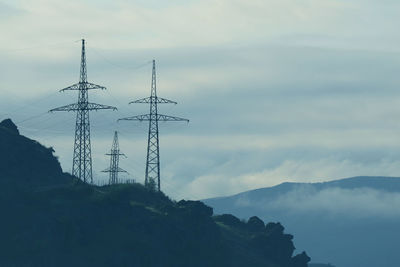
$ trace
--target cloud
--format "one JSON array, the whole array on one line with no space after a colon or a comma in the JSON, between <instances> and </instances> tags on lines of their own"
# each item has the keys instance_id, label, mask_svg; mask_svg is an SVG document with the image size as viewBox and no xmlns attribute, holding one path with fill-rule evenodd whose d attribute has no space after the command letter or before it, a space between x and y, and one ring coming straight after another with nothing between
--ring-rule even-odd
<instances>
[{"instance_id":1,"label":"cloud","mask_svg":"<svg viewBox=\"0 0 400 267\"><path fill-rule=\"evenodd\" d=\"M151 70L149 60L156 57L159 96L179 101L179 106L161 106L159 112L189 118L190 124L160 124L162 183L166 191L176 197L204 197L230 194L257 187L274 185L283 181L311 181L365 174L394 175L398 172L398 119L399 115L397 46L396 11L397 3L387 0L384 4L369 2L272 0L268 1L218 0L194 1L60 1L41 0L37 1L4 1L5 5L22 11L2 18L0 28L5 42L0 42L0 71L3 75L0 84L3 94L0 100L0 113L2 118L10 117L16 121L22 133L54 147L65 170L70 170L75 116L71 113L46 114L49 109L77 101L75 92L58 93L57 90L77 82L79 73L80 39L86 37L89 81L108 86L108 91L90 92L90 101L117 106L118 112L101 111L91 114L94 167L97 173L108 165L108 160L103 154L109 149L114 129L120 130L122 148L129 157L125 166L139 181L143 180L147 124L117 123L115 119L148 112L148 106L127 105L129 101L149 95Z\"/></svg>"},{"instance_id":2,"label":"cloud","mask_svg":"<svg viewBox=\"0 0 400 267\"><path fill-rule=\"evenodd\" d=\"M336 154L324 153L320 154L315 151L304 151L297 156L290 153L278 155L276 161L277 165L266 168L261 166L264 161L264 167L272 162L271 155L261 160L256 157L261 155L256 153L253 157L246 157L246 164L241 164L241 158L226 162L222 165L212 169L208 174L197 177L191 182L186 185L182 190L186 195L192 195L199 199L213 197L221 195L219 192L224 192L223 195L230 195L253 189L274 186L284 182L318 182L349 177L360 175L372 175L396 176L400 170L398 166L400 162L391 158L382 158L378 155L373 159L364 159L360 156L343 159L343 151ZM262 171L254 172L255 168ZM258 163L251 162L250 158Z\"/></svg>"},{"instance_id":3,"label":"cloud","mask_svg":"<svg viewBox=\"0 0 400 267\"><path fill-rule=\"evenodd\" d=\"M22 9L18 8L11 4L10 5L5 3L0 3L0 21L6 21L13 18L18 15L22 15L23 11Z\"/></svg>"},{"instance_id":4,"label":"cloud","mask_svg":"<svg viewBox=\"0 0 400 267\"><path fill-rule=\"evenodd\" d=\"M201 46L214 46L224 44L245 44L270 42L275 43L286 43L348 47L354 47L354 44L371 47L368 41L375 40L373 45L387 46L386 42L373 37L377 35L389 36L395 29L388 18L396 19L393 5L382 5L371 2L366 6L364 2L326 1L311 0L303 1L288 0L250 1L239 0L173 1L167 4L163 1L152 1L148 3L141 1L81 1L42 0L38 1L7 1L25 11L17 20L7 21L1 26L4 30L13 26L13 31L8 30L3 32L9 42L1 44L2 48L9 47L21 47L21 41L38 44L38 33L42 42L50 42L80 38L84 36L104 48L114 47L120 49ZM377 13L373 11L378 7L383 12ZM364 19L372 17L376 19Z\"/></svg>"},{"instance_id":5,"label":"cloud","mask_svg":"<svg viewBox=\"0 0 400 267\"><path fill-rule=\"evenodd\" d=\"M370 188L345 189L336 187L319 190L311 185L299 185L294 189L281 195L274 199L270 199L253 203L244 197L239 199L235 205L242 207L251 206L264 211L275 211L284 210L285 213L294 215L299 214L317 214L325 216L329 218L364 219L373 218L400 218L400 212L394 208L400 203L400 193L387 192Z\"/></svg>"},{"instance_id":6,"label":"cloud","mask_svg":"<svg viewBox=\"0 0 400 267\"><path fill-rule=\"evenodd\" d=\"M309 48L274 48L275 56L268 55L265 48L257 48L260 56L249 48L235 48L222 54L219 49L199 49L193 54L187 51L185 55L194 59L173 58L179 51L168 49L162 51L159 67L158 95L181 102L176 106L160 106L160 112L189 118L191 122L187 124L160 123L160 133L163 188L177 198L193 196L199 198L230 194L258 187L275 185L283 181L296 181L323 180L358 175L397 175L397 133L398 101L393 95L395 72L386 73L387 82L382 80L383 89L378 91L369 84L382 82L371 73L376 72L385 73L380 64L383 59L387 60L386 69L392 70L397 65L384 53L377 53L370 59L367 52L356 54L357 62L347 58L348 53L329 50L318 50L314 55ZM148 106L127 105L128 101L147 96L149 92L150 65L140 68L132 78L93 53L90 58L89 73L90 81L108 86L108 91L90 92L90 101L118 106L119 112L102 111L91 113L92 127L92 143L97 151L94 155L94 166L98 172L107 166L107 158L103 155L109 148L114 128L118 130L127 137L121 142L127 155L134 158L133 174L143 180L147 123L115 122L119 118L148 112ZM55 77L62 77L62 81L51 79L42 83L45 75L40 66L32 76L37 77L38 81L32 85L37 88L41 86L56 89L43 97L31 100L30 95L37 95L36 89L26 94L30 102L21 103L21 93L15 89L15 102L5 98L1 107L3 113L10 114L18 123L23 133L55 147L66 170L70 170L75 116L71 113L41 114L54 107L76 102L76 92L57 93L57 89L75 82L79 52L67 73L65 69L53 70ZM31 86L23 80L17 85L10 75L9 84L17 88ZM290 57L300 66L293 67ZM371 70L358 66L375 66ZM213 56L220 58L213 65ZM290 82L285 79L286 74L291 77ZM335 77L349 77L335 81ZM187 77L188 69L194 74ZM327 84L321 83L321 75ZM313 70L318 74L314 80ZM201 77L193 83L192 78ZM274 75L268 75L270 68ZM328 66L324 65L329 62L335 62ZM128 169L132 162L128 159ZM351 73L350 68L357 70Z\"/></svg>"}]
</instances>

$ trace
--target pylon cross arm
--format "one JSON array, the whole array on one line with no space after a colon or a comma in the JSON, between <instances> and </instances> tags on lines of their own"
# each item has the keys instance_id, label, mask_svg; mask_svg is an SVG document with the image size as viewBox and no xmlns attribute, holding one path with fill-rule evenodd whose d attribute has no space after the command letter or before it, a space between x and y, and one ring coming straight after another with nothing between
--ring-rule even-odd
<instances>
[{"instance_id":1,"label":"pylon cross arm","mask_svg":"<svg viewBox=\"0 0 400 267\"><path fill-rule=\"evenodd\" d=\"M86 85L86 89L97 89L106 90L106 87L99 85L87 82L84 84Z\"/></svg>"},{"instance_id":2,"label":"pylon cross arm","mask_svg":"<svg viewBox=\"0 0 400 267\"><path fill-rule=\"evenodd\" d=\"M177 104L177 102L163 98L156 97L152 96L153 97L149 97L145 98L130 102L129 104L140 103L145 103L147 104L153 102L153 103L162 104Z\"/></svg>"},{"instance_id":3,"label":"pylon cross arm","mask_svg":"<svg viewBox=\"0 0 400 267\"><path fill-rule=\"evenodd\" d=\"M117 108L112 106L105 105L93 103L88 103L87 109L89 110L93 110L108 109L117 110Z\"/></svg>"},{"instance_id":4,"label":"pylon cross arm","mask_svg":"<svg viewBox=\"0 0 400 267\"><path fill-rule=\"evenodd\" d=\"M167 115L157 114L156 119L158 121L184 121L189 122L189 120L184 118L169 116ZM150 114L146 114L144 115L139 115L131 117L123 118L122 118L117 121L121 120L125 120L140 121L147 121L151 120L151 118Z\"/></svg>"},{"instance_id":5,"label":"pylon cross arm","mask_svg":"<svg viewBox=\"0 0 400 267\"><path fill-rule=\"evenodd\" d=\"M184 121L189 122L189 120L184 118L177 117L165 115L159 114L157 114L157 120L160 121Z\"/></svg>"},{"instance_id":6,"label":"pylon cross arm","mask_svg":"<svg viewBox=\"0 0 400 267\"><path fill-rule=\"evenodd\" d=\"M126 120L141 121L146 121L150 120L150 115L148 114L144 114L146 115L141 115L130 117L118 119L118 121L122 120Z\"/></svg>"},{"instance_id":7,"label":"pylon cross arm","mask_svg":"<svg viewBox=\"0 0 400 267\"><path fill-rule=\"evenodd\" d=\"M54 109L52 109L48 112L63 111L69 111L88 110L93 110L108 109L117 110L117 108L112 106L105 105L93 103L75 103L71 104L56 108Z\"/></svg>"},{"instance_id":8,"label":"pylon cross arm","mask_svg":"<svg viewBox=\"0 0 400 267\"><path fill-rule=\"evenodd\" d=\"M113 156L117 155L126 157L126 155L122 153L107 153L104 155Z\"/></svg>"},{"instance_id":9,"label":"pylon cross arm","mask_svg":"<svg viewBox=\"0 0 400 267\"><path fill-rule=\"evenodd\" d=\"M102 172L109 172L113 171L109 168L106 169L101 171Z\"/></svg>"},{"instance_id":10,"label":"pylon cross arm","mask_svg":"<svg viewBox=\"0 0 400 267\"><path fill-rule=\"evenodd\" d=\"M91 83L87 82L80 82L75 84L60 90L60 92L62 92L68 90L77 90L86 89L90 90L93 89L98 89L105 90L106 88L106 87Z\"/></svg>"},{"instance_id":11,"label":"pylon cross arm","mask_svg":"<svg viewBox=\"0 0 400 267\"><path fill-rule=\"evenodd\" d=\"M129 173L127 171L123 170L123 169L118 167L117 171L120 172Z\"/></svg>"},{"instance_id":12,"label":"pylon cross arm","mask_svg":"<svg viewBox=\"0 0 400 267\"><path fill-rule=\"evenodd\" d=\"M71 104L63 106L56 108L50 110L49 112L62 111L74 111L78 110L79 105L75 103L73 104Z\"/></svg>"},{"instance_id":13,"label":"pylon cross arm","mask_svg":"<svg viewBox=\"0 0 400 267\"><path fill-rule=\"evenodd\" d=\"M109 168L106 169L101 171L102 172L121 172L128 173L127 171L123 170L124 169L118 167L117 169L113 169L109 167Z\"/></svg>"}]
</instances>

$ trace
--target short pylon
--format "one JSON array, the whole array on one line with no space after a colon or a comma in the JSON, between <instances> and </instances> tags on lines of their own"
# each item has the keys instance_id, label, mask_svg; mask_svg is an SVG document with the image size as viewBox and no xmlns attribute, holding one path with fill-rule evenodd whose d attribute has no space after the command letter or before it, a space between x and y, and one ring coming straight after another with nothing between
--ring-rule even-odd
<instances>
[{"instance_id":1,"label":"short pylon","mask_svg":"<svg viewBox=\"0 0 400 267\"><path fill-rule=\"evenodd\" d=\"M119 119L120 120L145 121L149 121L148 139L147 154L146 164L145 181L145 186L160 191L160 166L159 143L159 138L158 121L184 121L189 122L189 120L177 117L174 117L166 115L158 114L157 104L161 104L170 103L177 104L176 102L166 99L157 97L156 86L156 75L155 60L153 60L152 77L151 89L151 93L150 97L149 97L131 102L128 104L137 103L143 103L150 104L150 114L141 115Z\"/></svg>"},{"instance_id":2,"label":"short pylon","mask_svg":"<svg viewBox=\"0 0 400 267\"><path fill-rule=\"evenodd\" d=\"M87 82L86 56L85 47L85 40L82 40L82 49L80 69L80 82L59 91L73 90L77 90L79 94L77 103L64 106L50 110L50 112L59 111L76 111L75 139L74 148L72 174L87 183L93 183L91 150L90 133L89 111L92 110L109 109L116 110L117 108L109 106L88 102L88 90L93 89L106 89L105 87Z\"/></svg>"},{"instance_id":3,"label":"short pylon","mask_svg":"<svg viewBox=\"0 0 400 267\"><path fill-rule=\"evenodd\" d=\"M115 131L114 136L112 147L110 153L105 154L109 156L110 156L110 167L102 171L103 172L108 172L109 174L109 184L118 184L119 182L118 177L118 173L121 172L125 172L126 174L126 171L120 168L119 167L119 156L126 156L120 152L118 138L118 133L119 132Z\"/></svg>"}]
</instances>

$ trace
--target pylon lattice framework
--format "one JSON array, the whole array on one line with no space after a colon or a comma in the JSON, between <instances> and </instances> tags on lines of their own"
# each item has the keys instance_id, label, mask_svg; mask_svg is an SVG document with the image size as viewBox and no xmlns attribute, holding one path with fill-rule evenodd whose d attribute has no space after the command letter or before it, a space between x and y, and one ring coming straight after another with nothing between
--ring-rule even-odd
<instances>
[{"instance_id":1,"label":"pylon lattice framework","mask_svg":"<svg viewBox=\"0 0 400 267\"><path fill-rule=\"evenodd\" d=\"M108 172L109 174L109 184L119 184L118 175L119 172L123 172L127 173L126 171L120 168L119 167L119 156L126 156L120 152L118 138L118 133L119 132L115 131L112 146L110 153L105 154L110 156L110 167L102 171L103 172Z\"/></svg>"},{"instance_id":2,"label":"pylon lattice framework","mask_svg":"<svg viewBox=\"0 0 400 267\"><path fill-rule=\"evenodd\" d=\"M182 118L159 114L157 106L159 104L169 104L167 103L178 104L175 102L167 99L161 98L157 96L156 83L156 77L155 60L153 60L152 74L151 93L150 97L145 98L138 100L130 102L129 104L136 103L143 103L150 104L150 113L148 114L118 119L120 120L141 121L149 121L148 139L147 154L146 164L145 179L145 186L152 187L154 184L156 188L160 192L160 165L159 142L159 135L158 122L161 121L167 122L168 121L184 121L189 122L189 120Z\"/></svg>"},{"instance_id":3,"label":"pylon lattice framework","mask_svg":"<svg viewBox=\"0 0 400 267\"><path fill-rule=\"evenodd\" d=\"M82 43L82 47L80 69L80 79L78 83L63 89L59 91L62 92L69 90L77 90L79 94L77 103L67 105L50 110L50 112L61 111L76 111L75 139L74 144L72 175L76 176L83 181L93 183L91 150L90 133L90 129L89 110L96 110L109 109L116 110L116 107L93 103L88 102L88 90L95 89L100 89L105 90L105 87L87 82L86 54L85 49L85 41L83 38Z\"/></svg>"}]
</instances>

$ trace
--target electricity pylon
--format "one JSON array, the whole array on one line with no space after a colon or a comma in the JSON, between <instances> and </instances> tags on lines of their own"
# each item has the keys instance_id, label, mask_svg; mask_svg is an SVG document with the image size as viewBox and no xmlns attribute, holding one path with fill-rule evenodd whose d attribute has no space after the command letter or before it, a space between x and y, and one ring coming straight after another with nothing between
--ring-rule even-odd
<instances>
[{"instance_id":1,"label":"electricity pylon","mask_svg":"<svg viewBox=\"0 0 400 267\"><path fill-rule=\"evenodd\" d=\"M153 60L152 74L151 93L150 97L145 98L138 100L130 102L129 104L136 103L143 103L150 104L150 113L148 114L124 118L118 120L144 121L149 121L148 139L147 154L146 164L145 181L145 186L149 187L153 189L160 191L160 166L159 143L159 138L158 121L184 121L189 122L189 120L182 118L158 114L157 104L164 104L168 103L177 104L176 102L163 98L157 97L156 86L156 79L155 60Z\"/></svg>"},{"instance_id":2,"label":"electricity pylon","mask_svg":"<svg viewBox=\"0 0 400 267\"><path fill-rule=\"evenodd\" d=\"M91 150L90 133L89 111L94 110L109 109L116 110L116 107L109 106L88 102L88 90L95 89L106 89L105 87L87 82L86 54L85 51L85 40L82 38L82 48L80 68L80 79L78 83L63 89L59 91L61 92L69 90L77 90L79 94L77 103L67 105L50 110L50 112L59 111L76 111L75 139L74 148L72 174L87 183L88 182L93 183Z\"/></svg>"},{"instance_id":3,"label":"electricity pylon","mask_svg":"<svg viewBox=\"0 0 400 267\"><path fill-rule=\"evenodd\" d=\"M119 156L126 156L120 152L118 139L118 135L117 131L115 131L112 146L110 153L105 154L110 156L110 167L102 171L103 172L108 172L109 174L109 184L118 184L119 182L118 177L118 173L121 172L125 172L126 174L126 171L120 168L119 167Z\"/></svg>"}]
</instances>

